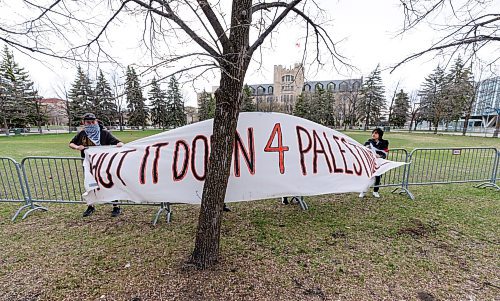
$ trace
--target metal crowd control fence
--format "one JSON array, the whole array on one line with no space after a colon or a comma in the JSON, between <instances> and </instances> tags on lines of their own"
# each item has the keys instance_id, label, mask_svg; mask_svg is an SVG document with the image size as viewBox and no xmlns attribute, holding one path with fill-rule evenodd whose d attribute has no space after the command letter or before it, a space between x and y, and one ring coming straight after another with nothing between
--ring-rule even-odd
<instances>
[{"instance_id":1,"label":"metal crowd control fence","mask_svg":"<svg viewBox=\"0 0 500 301\"><path fill-rule=\"evenodd\" d=\"M407 164L402 166L394 169L392 169L384 174L381 179L381 184L377 187L398 187L392 191L394 192L398 191L399 194L406 194L413 199L413 195L409 192L406 186L404 181L407 167ZM386 159L400 162L407 162L408 156L407 150L399 148L395 148L390 150ZM294 196L287 198L282 198L282 203L286 202L285 199L291 203L295 202L299 204L302 210L307 210L308 206L305 200L305 196Z\"/></svg>"},{"instance_id":2,"label":"metal crowd control fence","mask_svg":"<svg viewBox=\"0 0 500 301\"><path fill-rule=\"evenodd\" d=\"M31 209L23 215L23 219L27 217L31 212L38 210L46 211L47 209L38 203L55 203L78 204L83 204L82 195L85 190L84 186L83 159L76 157L25 157L21 162L21 165L27 189L28 198L31 202ZM122 205L151 205L160 207L152 223L156 224L161 214L165 213L167 222L170 222L172 211L169 203L155 203L139 204L131 202L124 201L120 202L113 202L113 204Z\"/></svg>"},{"instance_id":3,"label":"metal crowd control fence","mask_svg":"<svg viewBox=\"0 0 500 301\"><path fill-rule=\"evenodd\" d=\"M399 194L407 194L413 200L413 195L409 192L406 186L404 181L408 166L407 164L400 167L392 169L387 172L382 176L380 185L377 187L397 187L392 191L394 192L398 191ZM390 149L386 159L388 160L400 162L408 162L408 153L406 149L397 148L393 149Z\"/></svg>"},{"instance_id":4,"label":"metal crowd control fence","mask_svg":"<svg viewBox=\"0 0 500 301\"><path fill-rule=\"evenodd\" d=\"M11 158L0 158L0 202L19 203L22 205L16 212L12 219L15 220L21 211L29 207L30 206L30 202L26 195L25 190L23 184L21 168L18 162Z\"/></svg>"},{"instance_id":5,"label":"metal crowd control fence","mask_svg":"<svg viewBox=\"0 0 500 301\"><path fill-rule=\"evenodd\" d=\"M410 154L408 160L412 163L408 165L405 182L406 188L410 185L423 185L476 182L483 182L476 187L493 187L500 191L499 187L496 183L499 155L497 149L492 147L463 147L461 148L418 148L413 150Z\"/></svg>"},{"instance_id":6,"label":"metal crowd control fence","mask_svg":"<svg viewBox=\"0 0 500 301\"><path fill-rule=\"evenodd\" d=\"M392 149L389 153L388 160L411 163L390 171L383 175L380 187L396 187L395 191L400 189L399 193L405 193L412 199L415 198L409 190L409 185L424 185L475 182L483 182L475 187L491 187L500 190L496 183L500 178L500 151L492 147L464 147L460 148L416 148L410 154L404 149ZM22 210L29 209L23 216L23 220L32 212L38 210L46 211L48 209L38 203L64 203L79 204L83 203L81 196L84 190L82 159L74 157L26 157L19 163L10 158L0 158L0 202L22 203L20 207L11 220L15 220ZM138 204L130 202L117 202L121 205L154 205L159 207L153 221L155 225L161 215L165 214L167 222L170 222L172 211L170 202L158 203ZM307 210L308 206L303 197L297 196L292 196L289 201L298 203L303 210Z\"/></svg>"},{"instance_id":7,"label":"metal crowd control fence","mask_svg":"<svg viewBox=\"0 0 500 301\"><path fill-rule=\"evenodd\" d=\"M384 174L381 179L381 183L379 187L403 186L404 175L406 170L406 165L400 166L402 167L392 169ZM400 162L407 162L408 154L407 150L398 148L399 149L390 149L386 159L388 160Z\"/></svg>"}]
</instances>

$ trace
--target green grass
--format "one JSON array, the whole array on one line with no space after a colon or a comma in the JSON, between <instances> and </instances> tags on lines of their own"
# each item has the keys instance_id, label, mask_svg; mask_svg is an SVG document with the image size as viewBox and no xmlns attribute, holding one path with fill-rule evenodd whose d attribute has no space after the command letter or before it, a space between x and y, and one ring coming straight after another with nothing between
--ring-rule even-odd
<instances>
[{"instance_id":1,"label":"green grass","mask_svg":"<svg viewBox=\"0 0 500 301\"><path fill-rule=\"evenodd\" d=\"M283 206L276 200L237 203L230 205L233 211L224 215L221 243L222 260L219 265L206 271L197 271L184 264L193 247L198 211L198 206L174 205L174 221L168 225L163 222L154 228L150 223L155 208L142 206L125 207L122 217L111 219L109 206L100 206L95 215L87 219L79 217L85 206L51 205L49 212L34 214L24 221L9 222L14 205L0 205L0 300L96 300L102 298L106 300L369 300L422 300L423 296L431 296L437 300L493 300L498 296L499 238L500 209L497 192L462 185L452 186L417 187L413 191L418 199L413 202L382 189L383 199L366 198L361 201L355 194L329 195L308 198L310 211L302 211L296 206Z\"/></svg>"},{"instance_id":2,"label":"green grass","mask_svg":"<svg viewBox=\"0 0 500 301\"><path fill-rule=\"evenodd\" d=\"M499 294L500 216L499 191L477 189L465 184L410 187L416 198L413 202L382 187L382 199L359 199L356 194L327 195L306 198L310 210L302 212L297 205L282 206L277 199L231 204L232 212L224 214L221 239L221 263L214 268L200 272L184 264L193 248L199 206L174 205L173 223L169 224L162 222L155 227L150 224L156 208L148 206L126 206L118 218L110 218L111 206L100 206L94 215L86 219L81 217L85 205L49 205L49 212L36 212L23 221L11 222L10 218L19 205L0 203L0 300L496 300ZM45 135L20 137L0 137L0 157L9 156L17 160L30 155L79 156L66 146L73 135ZM498 139L398 133L386 133L392 148L482 146L499 147ZM125 143L157 132L114 132ZM367 131L346 133L362 143L370 135Z\"/></svg>"}]
</instances>

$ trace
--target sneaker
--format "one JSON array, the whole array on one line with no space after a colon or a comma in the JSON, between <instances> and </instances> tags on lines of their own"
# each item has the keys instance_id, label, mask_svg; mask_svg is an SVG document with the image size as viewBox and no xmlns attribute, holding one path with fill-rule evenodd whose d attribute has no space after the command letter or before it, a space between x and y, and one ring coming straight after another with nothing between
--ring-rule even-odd
<instances>
[{"instance_id":1,"label":"sneaker","mask_svg":"<svg viewBox=\"0 0 500 301\"><path fill-rule=\"evenodd\" d=\"M223 211L226 212L231 212L231 210L224 202Z\"/></svg>"},{"instance_id":2,"label":"sneaker","mask_svg":"<svg viewBox=\"0 0 500 301\"><path fill-rule=\"evenodd\" d=\"M365 196L365 192L361 192L359 195L359 198L364 198Z\"/></svg>"},{"instance_id":3,"label":"sneaker","mask_svg":"<svg viewBox=\"0 0 500 301\"><path fill-rule=\"evenodd\" d=\"M373 192L373 196L376 198L380 198L380 194L377 192Z\"/></svg>"},{"instance_id":4,"label":"sneaker","mask_svg":"<svg viewBox=\"0 0 500 301\"><path fill-rule=\"evenodd\" d=\"M116 217L120 215L121 213L121 208L117 206L114 206L112 212L111 216L114 217Z\"/></svg>"},{"instance_id":5,"label":"sneaker","mask_svg":"<svg viewBox=\"0 0 500 301\"><path fill-rule=\"evenodd\" d=\"M288 197L283 197L282 200L282 204L287 205L289 204Z\"/></svg>"},{"instance_id":6,"label":"sneaker","mask_svg":"<svg viewBox=\"0 0 500 301\"><path fill-rule=\"evenodd\" d=\"M88 206L86 210L83 214L83 217L87 217L91 215L95 212L95 207L93 206Z\"/></svg>"}]
</instances>

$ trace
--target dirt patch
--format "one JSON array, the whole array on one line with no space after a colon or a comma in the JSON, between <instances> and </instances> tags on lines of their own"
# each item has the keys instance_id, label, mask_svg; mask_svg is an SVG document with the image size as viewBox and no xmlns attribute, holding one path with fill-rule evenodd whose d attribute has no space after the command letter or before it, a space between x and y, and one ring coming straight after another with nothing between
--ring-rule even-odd
<instances>
[{"instance_id":1,"label":"dirt patch","mask_svg":"<svg viewBox=\"0 0 500 301\"><path fill-rule=\"evenodd\" d=\"M425 223L422 221L418 219L414 219L410 221L411 222L407 226L400 228L397 232L398 235L408 235L415 238L426 237L435 233L437 229L437 223L433 222Z\"/></svg>"},{"instance_id":2,"label":"dirt patch","mask_svg":"<svg viewBox=\"0 0 500 301\"><path fill-rule=\"evenodd\" d=\"M425 292L418 292L417 296L419 300L424 301L435 301L436 299L432 294Z\"/></svg>"}]
</instances>

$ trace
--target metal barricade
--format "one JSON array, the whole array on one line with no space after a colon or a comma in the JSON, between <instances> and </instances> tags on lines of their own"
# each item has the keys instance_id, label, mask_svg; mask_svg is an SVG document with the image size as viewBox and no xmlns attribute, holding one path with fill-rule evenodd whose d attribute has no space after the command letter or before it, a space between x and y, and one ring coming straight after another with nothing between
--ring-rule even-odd
<instances>
[{"instance_id":1,"label":"metal barricade","mask_svg":"<svg viewBox=\"0 0 500 301\"><path fill-rule=\"evenodd\" d=\"M392 192L394 193L405 194L409 196L413 201L414 197L411 193L407 188L405 184L406 175L408 163L397 168L393 168L382 175L380 185L377 187L396 187ZM388 160L400 162L408 162L408 153L406 149L399 148L389 149L389 151L386 159Z\"/></svg>"},{"instance_id":2,"label":"metal barricade","mask_svg":"<svg viewBox=\"0 0 500 301\"><path fill-rule=\"evenodd\" d=\"M500 150L497 150L496 161L494 165L490 182L481 183L475 187L481 188L492 187L498 189L496 190L500 190L500 188L496 182L500 180Z\"/></svg>"},{"instance_id":3,"label":"metal barricade","mask_svg":"<svg viewBox=\"0 0 500 301\"><path fill-rule=\"evenodd\" d=\"M26 191L32 207L23 217L24 220L31 212L38 210L46 211L47 209L38 203L50 203L83 204L82 195L85 191L84 182L83 159L78 157L39 157L34 156L23 158L21 165L27 189ZM160 207L152 223L156 224L161 214L165 214L167 222L170 222L172 213L170 203L154 203L140 204L124 201L119 202L113 202L113 204L120 205L145 205L160 206Z\"/></svg>"},{"instance_id":4,"label":"metal barricade","mask_svg":"<svg viewBox=\"0 0 500 301\"><path fill-rule=\"evenodd\" d=\"M408 159L411 163L408 168L405 184L408 189L408 185L426 185L439 184L484 182L478 186L490 186L499 189L495 182L498 162L498 152L496 148L490 147L462 147L460 148L418 148L413 150L410 154Z\"/></svg>"},{"instance_id":5,"label":"metal barricade","mask_svg":"<svg viewBox=\"0 0 500 301\"><path fill-rule=\"evenodd\" d=\"M394 168L384 173L381 179L381 183L378 187L384 187L403 186L405 177L406 165L396 168ZM387 160L401 162L407 162L408 154L407 150L398 148L396 149L391 149L388 153Z\"/></svg>"},{"instance_id":6,"label":"metal barricade","mask_svg":"<svg viewBox=\"0 0 500 301\"><path fill-rule=\"evenodd\" d=\"M21 168L18 162L11 158L0 158L0 202L17 203L21 203L21 206L16 212L12 218L12 221L14 221L20 213L23 210L30 206L30 202L25 192L25 188L23 184Z\"/></svg>"}]
</instances>

